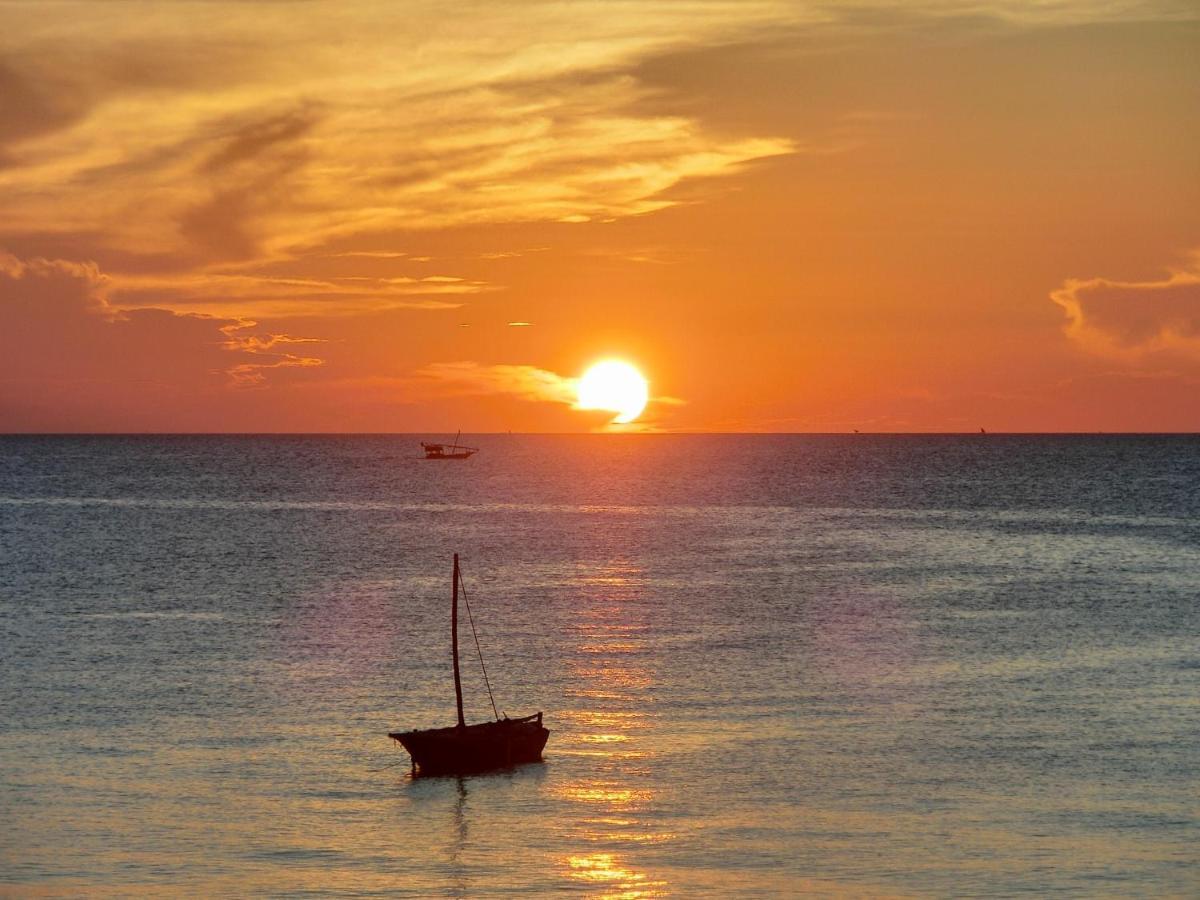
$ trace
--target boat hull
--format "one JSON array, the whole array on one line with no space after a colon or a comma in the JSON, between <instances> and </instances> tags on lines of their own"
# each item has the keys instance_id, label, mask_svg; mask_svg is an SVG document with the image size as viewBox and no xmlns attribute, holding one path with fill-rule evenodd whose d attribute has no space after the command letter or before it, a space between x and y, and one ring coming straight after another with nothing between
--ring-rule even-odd
<instances>
[{"instance_id":1,"label":"boat hull","mask_svg":"<svg viewBox=\"0 0 1200 900\"><path fill-rule=\"evenodd\" d=\"M389 737L399 742L412 757L414 775L423 776L471 774L506 768L520 764L540 761L550 731L541 725L541 713L523 719L508 719L466 726L389 733Z\"/></svg>"}]
</instances>

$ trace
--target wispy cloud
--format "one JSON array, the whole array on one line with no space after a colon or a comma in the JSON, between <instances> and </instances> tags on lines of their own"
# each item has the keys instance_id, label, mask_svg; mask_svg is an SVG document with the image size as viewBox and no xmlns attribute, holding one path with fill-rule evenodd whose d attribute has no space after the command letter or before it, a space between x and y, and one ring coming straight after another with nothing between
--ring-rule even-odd
<instances>
[{"instance_id":1,"label":"wispy cloud","mask_svg":"<svg viewBox=\"0 0 1200 900\"><path fill-rule=\"evenodd\" d=\"M667 4L560 3L543 0L473 3L469 15L449 15L437 3L349 0L298 15L295 4L222 1L154 5L154 15L135 14L144 4L62 0L49 16L41 3L5 3L0 60L0 233L81 235L133 253L170 253L207 262L283 257L355 234L487 223L601 221L653 212L675 204L671 190L682 182L734 173L749 162L792 153L827 152L772 133L736 135L708 127L703 111L675 112L643 103L657 91L637 76L645 60L689 48L751 42L779 33L884 31L921 22L970 18L1042 27L1094 21L1195 19L1185 5L1168 2L926 2L906 5L899 19L895 3L795 3L782 0L684 0Z\"/></svg>"},{"instance_id":2,"label":"wispy cloud","mask_svg":"<svg viewBox=\"0 0 1200 900\"><path fill-rule=\"evenodd\" d=\"M239 387L257 387L265 384L267 372L272 369L296 367L309 368L324 365L323 359L293 353L283 348L294 345L325 343L322 339L271 333L264 334L253 331L259 323L249 320L243 320L235 324L222 327L221 331L226 335L225 349L256 357L255 361L240 362L226 370L233 384Z\"/></svg>"},{"instance_id":3,"label":"wispy cloud","mask_svg":"<svg viewBox=\"0 0 1200 900\"><path fill-rule=\"evenodd\" d=\"M649 212L672 204L663 193L681 180L730 173L749 161L793 151L792 142L774 137L734 138L712 136L694 119L632 112L644 89L627 71L643 54L759 27L787 11L781 2L687 2L658 7L626 7L616 16L607 4L479 4L468 17L447 16L433 7L348 0L337 8L338 43L329 43L326 16L293 15L289 4L175 4L157 16L113 16L107 4L63 3L51 19L22 4L5 6L9 26L0 45L0 85L22 102L0 137L7 164L0 173L5 231L103 232L115 246L227 261L296 252L346 235L462 224L606 219Z\"/></svg>"},{"instance_id":4,"label":"wispy cloud","mask_svg":"<svg viewBox=\"0 0 1200 900\"><path fill-rule=\"evenodd\" d=\"M575 406L578 379L566 377L545 369L527 365L484 365L470 360L456 362L433 363L423 367L414 373L417 378L450 393L473 394L503 394L534 402L560 403Z\"/></svg>"},{"instance_id":5,"label":"wispy cloud","mask_svg":"<svg viewBox=\"0 0 1200 900\"><path fill-rule=\"evenodd\" d=\"M408 253L387 251L345 251L345 252L326 254L327 258L354 258L388 260L396 260L408 258Z\"/></svg>"},{"instance_id":6,"label":"wispy cloud","mask_svg":"<svg viewBox=\"0 0 1200 900\"><path fill-rule=\"evenodd\" d=\"M544 247L537 247L525 248L521 250L512 250L485 252L479 255L480 259L492 261L505 259L518 258L535 253L544 252L550 248Z\"/></svg>"},{"instance_id":7,"label":"wispy cloud","mask_svg":"<svg viewBox=\"0 0 1200 900\"><path fill-rule=\"evenodd\" d=\"M342 276L323 278L269 276L200 270L184 274L111 276L109 294L114 306L132 308L150 305L163 305L180 312L217 312L226 316L274 317L312 315L335 316L402 308L425 309L449 309L461 306L463 297L491 290L492 286L485 282L453 276L396 277Z\"/></svg>"}]
</instances>

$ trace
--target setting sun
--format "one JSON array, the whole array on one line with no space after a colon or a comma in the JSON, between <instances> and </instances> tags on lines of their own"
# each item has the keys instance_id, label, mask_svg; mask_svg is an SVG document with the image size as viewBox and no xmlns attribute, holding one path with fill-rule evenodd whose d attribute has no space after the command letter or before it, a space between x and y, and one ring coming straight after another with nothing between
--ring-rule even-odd
<instances>
[{"instance_id":1,"label":"setting sun","mask_svg":"<svg viewBox=\"0 0 1200 900\"><path fill-rule=\"evenodd\" d=\"M618 414L612 421L618 424L626 424L635 420L643 411L648 401L649 393L647 380L632 364L619 360L606 360L590 366L578 383L577 407L581 409L610 410Z\"/></svg>"}]
</instances>

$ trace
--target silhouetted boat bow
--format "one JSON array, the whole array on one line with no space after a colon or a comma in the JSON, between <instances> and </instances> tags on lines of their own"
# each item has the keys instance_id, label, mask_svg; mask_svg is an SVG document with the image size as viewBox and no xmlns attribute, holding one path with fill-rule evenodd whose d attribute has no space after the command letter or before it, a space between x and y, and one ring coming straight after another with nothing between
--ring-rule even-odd
<instances>
[{"instance_id":1,"label":"silhouetted boat bow","mask_svg":"<svg viewBox=\"0 0 1200 900\"><path fill-rule=\"evenodd\" d=\"M413 775L452 775L484 772L539 760L550 732L542 725L542 712L515 719L497 716L495 721L466 725L464 718L458 648L458 601L460 578L458 554L454 554L451 622L453 666L458 720L457 725L440 728L389 733L389 737L399 742L412 757Z\"/></svg>"}]
</instances>

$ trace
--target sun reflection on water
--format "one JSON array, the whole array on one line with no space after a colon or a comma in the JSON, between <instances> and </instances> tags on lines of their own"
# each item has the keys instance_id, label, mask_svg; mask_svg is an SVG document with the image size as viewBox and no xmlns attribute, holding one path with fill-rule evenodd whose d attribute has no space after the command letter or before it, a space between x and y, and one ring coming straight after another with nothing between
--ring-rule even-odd
<instances>
[{"instance_id":1,"label":"sun reflection on water","mask_svg":"<svg viewBox=\"0 0 1200 900\"><path fill-rule=\"evenodd\" d=\"M647 801L654 796L650 790L639 790L614 786L610 783L593 783L591 784L570 786L557 793L564 798L589 803L605 803L617 808L629 807L639 802Z\"/></svg>"},{"instance_id":2,"label":"sun reflection on water","mask_svg":"<svg viewBox=\"0 0 1200 900\"><path fill-rule=\"evenodd\" d=\"M666 883L662 881L650 881L645 873L635 871L621 864L615 854L599 852L583 855L575 855L567 858L567 864L571 878L599 888L601 892L595 896L615 900L637 900L643 898L666 896Z\"/></svg>"},{"instance_id":3,"label":"sun reflection on water","mask_svg":"<svg viewBox=\"0 0 1200 900\"><path fill-rule=\"evenodd\" d=\"M639 711L621 711L617 710L591 711L569 710L559 714L560 719L570 722L578 722L583 729L589 728L610 729L608 728L638 729L648 727L647 715Z\"/></svg>"},{"instance_id":4,"label":"sun reflection on water","mask_svg":"<svg viewBox=\"0 0 1200 900\"><path fill-rule=\"evenodd\" d=\"M578 706L561 714L565 726L562 743L555 752L580 760L580 773L554 790L559 799L580 808L572 839L598 849L568 855L562 859L565 876L598 892L595 896L610 898L642 898L664 896L668 882L653 877L632 858L638 848L671 840L675 835L658 827L653 822L658 795L649 778L654 746L645 739L656 718L646 712L655 680L646 662L650 641L645 605L627 602L638 596L644 580L640 568L621 561L580 573L584 588L577 630L576 661L569 666L574 684L566 693Z\"/></svg>"},{"instance_id":5,"label":"sun reflection on water","mask_svg":"<svg viewBox=\"0 0 1200 900\"><path fill-rule=\"evenodd\" d=\"M628 735L619 734L597 733L582 736L580 739L587 743L621 743L629 740Z\"/></svg>"}]
</instances>

